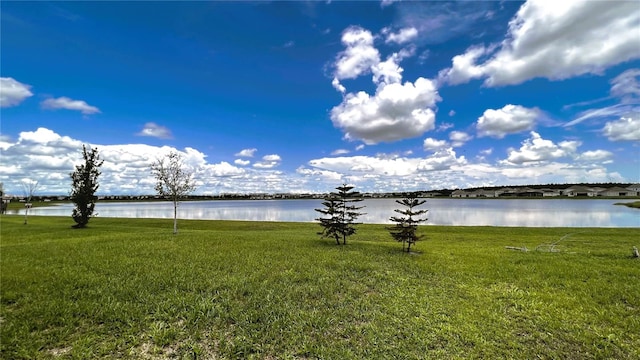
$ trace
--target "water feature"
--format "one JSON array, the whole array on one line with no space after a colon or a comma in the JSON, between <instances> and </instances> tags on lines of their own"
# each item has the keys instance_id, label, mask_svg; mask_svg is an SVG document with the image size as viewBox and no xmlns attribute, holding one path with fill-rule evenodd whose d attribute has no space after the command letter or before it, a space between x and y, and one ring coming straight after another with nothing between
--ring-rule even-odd
<instances>
[{"instance_id":1,"label":"water feature","mask_svg":"<svg viewBox=\"0 0 640 360\"><path fill-rule=\"evenodd\" d=\"M499 226L562 227L640 227L640 210L621 206L613 206L614 203L629 200L591 199L537 199L525 200L483 199L450 199L430 198L422 208L429 209L427 225L456 225L465 226L476 225ZM270 221L313 222L320 214L313 209L322 207L321 200L248 200L192 201L180 203L178 213L179 219L202 219ZM97 216L108 217L147 218L173 218L172 202L98 202L96 206ZM360 204L367 207L361 211L366 212L359 220L365 223L387 224L390 216L394 215L393 209L400 208L393 199L367 199ZM73 207L72 203L53 206L30 209L29 215L37 215L70 216ZM11 212L24 214L24 210L20 210Z\"/></svg>"}]
</instances>

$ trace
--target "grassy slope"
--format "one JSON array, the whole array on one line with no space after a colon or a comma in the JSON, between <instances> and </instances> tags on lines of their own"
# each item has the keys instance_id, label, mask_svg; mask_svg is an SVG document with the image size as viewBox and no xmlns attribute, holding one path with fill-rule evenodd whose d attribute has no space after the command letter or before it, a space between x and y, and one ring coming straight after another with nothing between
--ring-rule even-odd
<instances>
[{"instance_id":1,"label":"grassy slope","mask_svg":"<svg viewBox=\"0 0 640 360\"><path fill-rule=\"evenodd\" d=\"M1 253L0 357L4 359L65 358L320 358L332 359L389 358L549 358L578 359L601 358L634 359L640 356L640 260L630 258L632 245L639 245L640 229L493 228L489 227L424 227L429 239L416 245L419 254L403 254L381 225L365 225L346 247L338 247L330 240L318 240L316 224L198 221L179 221L180 234L171 235L171 220L94 218L87 229L73 231L70 218L32 217L25 227L20 216L0 217ZM534 247L539 244L555 242L568 232L574 234L559 243L560 253L509 251L506 245Z\"/></svg>"},{"instance_id":2,"label":"grassy slope","mask_svg":"<svg viewBox=\"0 0 640 360\"><path fill-rule=\"evenodd\" d=\"M639 208L640 210L640 201L634 201L636 202L624 203L616 203L613 205L622 205L633 208Z\"/></svg>"}]
</instances>

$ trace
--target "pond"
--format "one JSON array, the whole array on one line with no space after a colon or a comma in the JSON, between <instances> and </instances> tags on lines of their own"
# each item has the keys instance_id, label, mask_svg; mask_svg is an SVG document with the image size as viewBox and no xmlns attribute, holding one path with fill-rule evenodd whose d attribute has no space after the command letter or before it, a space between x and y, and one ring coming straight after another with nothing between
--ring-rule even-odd
<instances>
[{"instance_id":1,"label":"pond","mask_svg":"<svg viewBox=\"0 0 640 360\"><path fill-rule=\"evenodd\" d=\"M437 199L430 199L420 208L429 209L427 225L488 226L563 227L640 227L640 210L612 204L631 200L585 199L533 199L529 200L501 199ZM178 218L183 219L231 220L305 222L312 222L321 215L313 209L322 207L321 200L239 200L191 201L179 203ZM171 202L98 202L96 206L97 216L106 217L149 218L173 218L173 207ZM366 207L361 211L367 213L358 220L364 223L389 224L389 217L395 215L393 210L401 207L392 199L367 199L359 204ZM73 208L73 204L63 204L49 207L34 208L29 210L30 215L70 216ZM24 210L9 212L24 214Z\"/></svg>"}]
</instances>

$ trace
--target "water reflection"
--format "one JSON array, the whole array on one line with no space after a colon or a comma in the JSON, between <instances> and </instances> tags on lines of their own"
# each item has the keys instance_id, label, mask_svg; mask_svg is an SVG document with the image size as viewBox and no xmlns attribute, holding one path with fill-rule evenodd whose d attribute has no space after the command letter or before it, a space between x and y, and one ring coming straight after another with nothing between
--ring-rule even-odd
<instances>
[{"instance_id":1,"label":"water reflection","mask_svg":"<svg viewBox=\"0 0 640 360\"><path fill-rule=\"evenodd\" d=\"M615 200L590 200L554 199L518 200L484 199L429 199L423 208L428 209L428 225L468 225L548 227L640 227L640 211L622 206L614 206ZM241 200L237 201L201 201L180 203L177 216L182 219L201 219L312 222L320 215L313 209L322 206L320 200ZM173 218L173 208L171 202L141 202L113 203L99 202L96 206L97 216L110 217L143 218ZM393 210L400 207L391 199L367 199L362 204L366 206L364 215L359 219L365 223L389 224L389 216L394 215ZM50 207L30 209L29 215L70 216L73 206L69 204ZM22 210L14 213L25 214Z\"/></svg>"}]
</instances>

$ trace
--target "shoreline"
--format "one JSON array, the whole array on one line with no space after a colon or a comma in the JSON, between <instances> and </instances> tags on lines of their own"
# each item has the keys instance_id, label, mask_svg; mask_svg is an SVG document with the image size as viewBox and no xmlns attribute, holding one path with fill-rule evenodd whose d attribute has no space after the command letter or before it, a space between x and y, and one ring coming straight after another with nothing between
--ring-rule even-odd
<instances>
[{"instance_id":1,"label":"shoreline","mask_svg":"<svg viewBox=\"0 0 640 360\"><path fill-rule=\"evenodd\" d=\"M612 204L615 205L620 205L625 206L631 208L640 209L640 201L634 201L634 202L616 203Z\"/></svg>"},{"instance_id":2,"label":"shoreline","mask_svg":"<svg viewBox=\"0 0 640 360\"><path fill-rule=\"evenodd\" d=\"M613 229L640 229L640 226L592 226L588 227L572 226L528 226L516 225L512 226L502 225L460 225L430 224L427 223L418 225L421 228L430 228L434 229L441 228L462 228L467 229L472 228L495 229L508 229L512 230L521 229L548 229L552 230L569 229L580 231L584 231L590 229L598 229L602 230ZM316 221L288 221L266 220L219 219L191 219L178 217L179 224L185 222L216 222L224 224L234 223L241 224L301 225L320 224ZM94 216L93 221L97 219L131 221L168 221L172 222L174 218L137 218L125 217L103 216ZM34 217L44 220L69 218L72 226L71 215L29 215L29 218ZM356 226L372 227L388 227L392 223L360 223ZM4 214L0 216L0 224L3 217L20 218L24 217L24 214ZM91 221L90 221L87 227L90 227Z\"/></svg>"}]
</instances>

